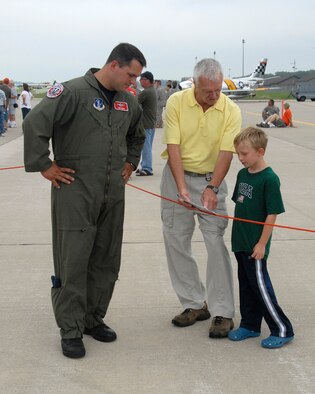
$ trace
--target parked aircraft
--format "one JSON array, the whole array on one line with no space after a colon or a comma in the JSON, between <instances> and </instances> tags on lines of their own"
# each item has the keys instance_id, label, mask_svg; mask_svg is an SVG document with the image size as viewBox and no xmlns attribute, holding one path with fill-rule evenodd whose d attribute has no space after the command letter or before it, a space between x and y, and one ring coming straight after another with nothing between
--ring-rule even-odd
<instances>
[{"instance_id":1,"label":"parked aircraft","mask_svg":"<svg viewBox=\"0 0 315 394\"><path fill-rule=\"evenodd\" d=\"M235 79L224 79L222 86L222 92L231 98L242 98L250 96L255 96L255 91L258 87L263 85L264 79L262 78L265 73L265 71L268 59L264 57L260 62L253 73L249 76Z\"/></svg>"},{"instance_id":2,"label":"parked aircraft","mask_svg":"<svg viewBox=\"0 0 315 394\"><path fill-rule=\"evenodd\" d=\"M231 98L242 98L250 96L255 96L255 92L257 87L262 86L264 79L262 78L265 73L265 71L268 59L264 57L260 62L253 73L246 77L242 77L234 79L224 79L222 86L222 92ZM191 78L181 82L180 85L182 89L186 89L192 87L193 83L193 79Z\"/></svg>"}]
</instances>

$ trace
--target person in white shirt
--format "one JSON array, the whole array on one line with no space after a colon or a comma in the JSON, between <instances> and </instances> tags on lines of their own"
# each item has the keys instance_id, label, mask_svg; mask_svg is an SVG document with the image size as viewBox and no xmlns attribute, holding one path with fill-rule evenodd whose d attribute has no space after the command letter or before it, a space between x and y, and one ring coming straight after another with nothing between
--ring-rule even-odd
<instances>
[{"instance_id":1,"label":"person in white shirt","mask_svg":"<svg viewBox=\"0 0 315 394\"><path fill-rule=\"evenodd\" d=\"M21 106L23 121L29 112L30 112L31 108L31 101L32 95L30 91L29 87L27 83L23 83L23 90L21 94Z\"/></svg>"}]
</instances>

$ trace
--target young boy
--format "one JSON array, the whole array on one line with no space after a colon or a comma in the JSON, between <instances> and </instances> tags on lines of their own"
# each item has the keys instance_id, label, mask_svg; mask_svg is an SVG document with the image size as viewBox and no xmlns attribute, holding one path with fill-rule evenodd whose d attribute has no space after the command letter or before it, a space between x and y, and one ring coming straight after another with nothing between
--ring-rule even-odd
<instances>
[{"instance_id":1,"label":"young boy","mask_svg":"<svg viewBox=\"0 0 315 394\"><path fill-rule=\"evenodd\" d=\"M284 103L284 108L285 110L282 116L282 119L285 123L287 127L294 127L292 120L292 113L290 109L290 104L288 103Z\"/></svg>"},{"instance_id":2,"label":"young boy","mask_svg":"<svg viewBox=\"0 0 315 394\"><path fill-rule=\"evenodd\" d=\"M262 347L273 349L281 347L293 339L294 335L291 323L278 304L267 269L267 259L269 252L273 226L248 223L234 220L232 231L232 248L238 262L238 272L241 322L239 328L228 333L229 340L240 341L252 337L260 336L262 318L264 318L271 332L269 337L261 341ZM264 159L265 150L267 145L267 137L264 131L250 126L235 137L234 144L239 159L245 168L239 171L232 199L235 203L235 217L253 220L270 224L275 224L277 214L285 212L280 191L280 182L278 177L266 163Z\"/></svg>"}]
</instances>

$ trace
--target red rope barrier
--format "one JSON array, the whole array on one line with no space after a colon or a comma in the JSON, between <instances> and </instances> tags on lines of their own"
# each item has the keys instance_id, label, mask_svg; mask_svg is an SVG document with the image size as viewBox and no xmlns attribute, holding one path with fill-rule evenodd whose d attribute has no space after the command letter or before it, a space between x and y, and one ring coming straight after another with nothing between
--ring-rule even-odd
<instances>
[{"instance_id":1,"label":"red rope barrier","mask_svg":"<svg viewBox=\"0 0 315 394\"><path fill-rule=\"evenodd\" d=\"M300 231L315 233L315 230L303 228L288 226L276 224L273 224L262 222L252 220L233 217L230 216L217 214L213 212L201 211L200 209L196 208L192 208L193 210L204 213L210 215L228 219L231 220L235 220L254 224L265 225L280 228L293 230ZM159 198L176 204L181 205L179 201L164 197L160 195L134 185L127 183L127 185L131 187L141 191Z\"/></svg>"},{"instance_id":2,"label":"red rope barrier","mask_svg":"<svg viewBox=\"0 0 315 394\"><path fill-rule=\"evenodd\" d=\"M10 167L0 168L0 170L8 170L15 169L24 168L24 166L13 166L15 167Z\"/></svg>"},{"instance_id":3,"label":"red rope barrier","mask_svg":"<svg viewBox=\"0 0 315 394\"><path fill-rule=\"evenodd\" d=\"M265 225L280 228L299 231L315 233L315 230L297 227L281 225L277 224L273 224L262 222L246 219L217 214L211 211L204 211L193 207L192 209L199 212L210 215L228 219L231 220L235 220L254 224ZM160 195L147 190L137 186L127 183L127 185L138 190L146 193L158 198L174 203L179 205L183 205L177 200L174 200ZM24 168L24 166L14 166L12 167L0 168L0 170L7 170Z\"/></svg>"}]
</instances>

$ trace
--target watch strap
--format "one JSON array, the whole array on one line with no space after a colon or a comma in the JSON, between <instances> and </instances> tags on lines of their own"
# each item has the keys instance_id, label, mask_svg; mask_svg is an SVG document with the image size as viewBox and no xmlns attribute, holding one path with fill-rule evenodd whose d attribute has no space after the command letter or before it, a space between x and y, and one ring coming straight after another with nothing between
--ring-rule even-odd
<instances>
[{"instance_id":1,"label":"watch strap","mask_svg":"<svg viewBox=\"0 0 315 394\"><path fill-rule=\"evenodd\" d=\"M209 189L211 189L216 195L219 191L219 188L210 184L209 184L205 187Z\"/></svg>"}]
</instances>

